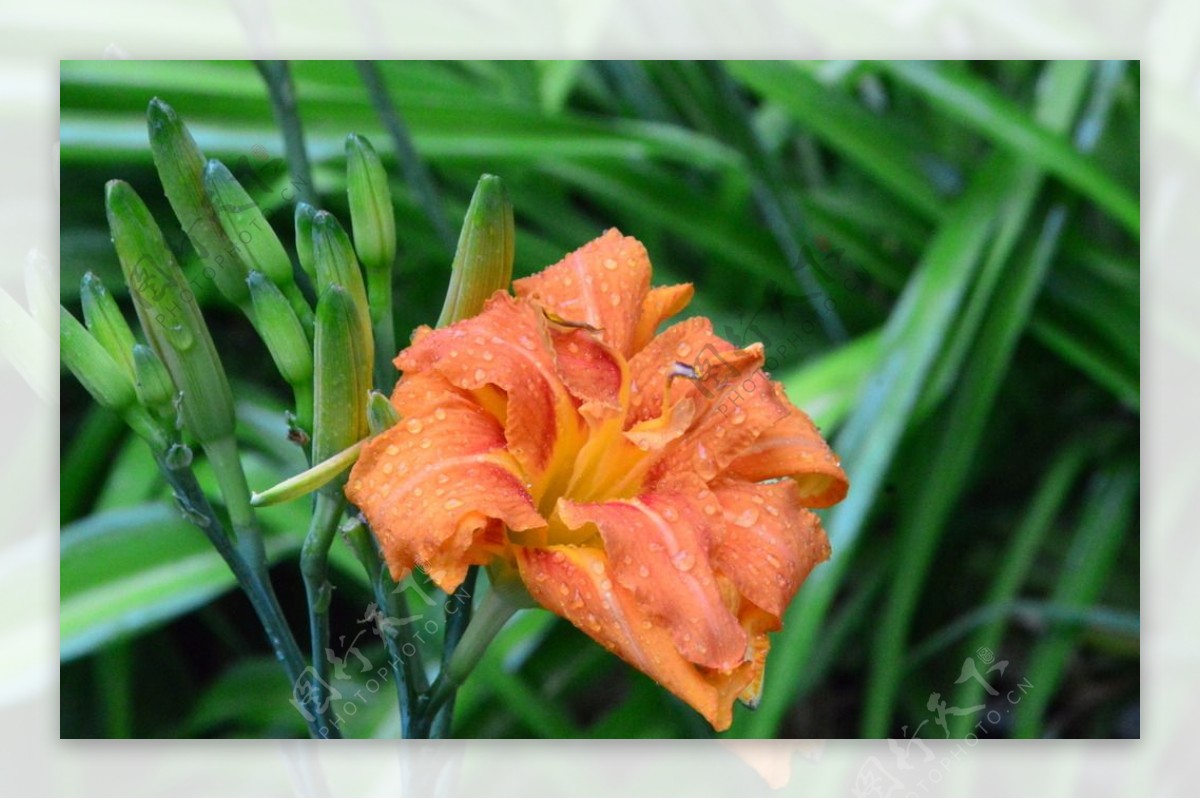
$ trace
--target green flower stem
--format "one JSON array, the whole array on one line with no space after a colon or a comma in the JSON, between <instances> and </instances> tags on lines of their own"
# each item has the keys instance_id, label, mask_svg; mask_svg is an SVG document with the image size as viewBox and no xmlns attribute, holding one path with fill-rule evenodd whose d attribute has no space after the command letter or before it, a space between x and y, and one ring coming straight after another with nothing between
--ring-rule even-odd
<instances>
[{"instance_id":1,"label":"green flower stem","mask_svg":"<svg viewBox=\"0 0 1200 799\"><path fill-rule=\"evenodd\" d=\"M244 559L235 546L204 494L190 466L171 462L166 456L166 450L152 445L156 461L186 516L202 531L232 571L239 585L247 596L266 633L277 658L283 666L292 685L298 685L307 667L269 582L263 579L265 572L256 572ZM314 715L308 712L306 719L311 736L317 737L319 730Z\"/></svg>"},{"instance_id":2,"label":"green flower stem","mask_svg":"<svg viewBox=\"0 0 1200 799\"><path fill-rule=\"evenodd\" d=\"M295 90L287 63L275 59L255 62L266 83L274 115L283 132L286 158L298 200L314 206L318 205L295 97Z\"/></svg>"},{"instance_id":3,"label":"green flower stem","mask_svg":"<svg viewBox=\"0 0 1200 799\"><path fill-rule=\"evenodd\" d=\"M371 585L377 610L392 618L407 618L407 605L402 592L398 592L387 568L382 562L373 534L365 524L356 523L350 530L344 530L346 539L358 559L363 566ZM384 634L382 636L396 688L402 734L408 727L415 696L405 666L405 659L402 655L400 644L395 636ZM415 652L416 666L423 669L418 652Z\"/></svg>"},{"instance_id":4,"label":"green flower stem","mask_svg":"<svg viewBox=\"0 0 1200 799\"><path fill-rule=\"evenodd\" d=\"M441 668L443 672L447 671L471 619L475 589L478 575L478 566L471 566L464 581L456 592L447 598L447 615L445 627ZM456 689L454 689L442 708L433 719L430 732L430 738L448 738L452 728ZM452 612L448 610L453 604L457 608Z\"/></svg>"},{"instance_id":5,"label":"green flower stem","mask_svg":"<svg viewBox=\"0 0 1200 799\"><path fill-rule=\"evenodd\" d=\"M414 189L439 239L448 250L454 246L455 241L452 230L443 209L437 188L431 175L414 147L406 125L388 93L382 73L374 61L358 61L357 65L362 79L377 113L392 139L406 182Z\"/></svg>"},{"instance_id":6,"label":"green flower stem","mask_svg":"<svg viewBox=\"0 0 1200 799\"><path fill-rule=\"evenodd\" d=\"M431 690L418 706L414 727L415 737L428 737L435 719L444 705L451 701L457 689L478 664L493 639L517 611L530 606L531 600L519 581L506 581L495 584L484 598L473 619L467 627L446 666L440 673Z\"/></svg>"},{"instance_id":7,"label":"green flower stem","mask_svg":"<svg viewBox=\"0 0 1200 799\"><path fill-rule=\"evenodd\" d=\"M366 274L370 317L373 331L375 364L374 365L375 387L384 392L391 392L397 376L393 360L396 356L395 329L391 279L391 271L370 269Z\"/></svg>"},{"instance_id":8,"label":"green flower stem","mask_svg":"<svg viewBox=\"0 0 1200 799\"><path fill-rule=\"evenodd\" d=\"M322 738L341 738L339 731L328 715L328 699L325 695L329 679L329 659L325 656L330 634L329 612L332 596L332 587L328 579L328 564L329 550L345 506L339 491L317 493L310 526L301 551L300 564L306 592L311 640L312 667L317 678L313 687L313 701Z\"/></svg>"}]
</instances>

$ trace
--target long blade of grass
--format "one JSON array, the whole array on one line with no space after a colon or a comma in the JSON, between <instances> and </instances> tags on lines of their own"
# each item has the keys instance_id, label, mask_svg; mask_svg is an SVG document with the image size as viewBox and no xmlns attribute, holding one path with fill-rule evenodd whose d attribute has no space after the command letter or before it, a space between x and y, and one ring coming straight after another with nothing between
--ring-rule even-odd
<instances>
[{"instance_id":1,"label":"long blade of grass","mask_svg":"<svg viewBox=\"0 0 1200 799\"><path fill-rule=\"evenodd\" d=\"M746 737L772 737L795 695L796 685L787 676L799 673L811 655L825 617L843 577L853 562L856 545L928 374L956 312L973 279L994 220L995 186L1007 184L1012 169L1006 159L991 157L938 232L893 311L883 333L881 359L835 445L843 463L851 465L851 490L847 498L827 515L826 527L833 552L831 561L814 571L786 614L783 631L777 636L761 704L755 714L734 723L734 733Z\"/></svg>"},{"instance_id":2,"label":"long blade of grass","mask_svg":"<svg viewBox=\"0 0 1200 799\"><path fill-rule=\"evenodd\" d=\"M914 611L948 517L968 481L970 468L998 390L1054 254L1065 219L1065 209L1055 207L1046 218L1033 251L1018 261L1001 282L1000 278L1028 218L1043 180L1039 166L1014 162L1012 181L999 197L1002 214L997 235L953 340L960 342L975 340L975 329L986 320L943 422L937 430L929 472L938 478L924 480L901 518L895 577L876 635L862 729L864 737L881 737L887 733L895 698L903 676L903 651ZM1089 69L1079 62L1056 62L1047 67L1043 85L1049 88L1039 100L1038 117L1058 130L1068 130L1084 98ZM950 342L942 362L966 358L966 346ZM935 393L946 389L935 373L930 386ZM946 374L957 372L958 363L951 363Z\"/></svg>"},{"instance_id":3,"label":"long blade of grass","mask_svg":"<svg viewBox=\"0 0 1200 799\"><path fill-rule=\"evenodd\" d=\"M1113 567L1122 541L1133 532L1138 480L1137 469L1128 463L1105 469L1095 480L1069 552L1062 567L1052 601L1066 607L1086 609L1099 597ZM1043 717L1064 676L1069 659L1077 644L1080 632L1072 630L1051 633L1042 639L1033 652L1027 678L1033 687L1021 702L1019 713L1015 714L1014 737L1023 738L1037 737L1044 728Z\"/></svg>"},{"instance_id":4,"label":"long blade of grass","mask_svg":"<svg viewBox=\"0 0 1200 799\"><path fill-rule=\"evenodd\" d=\"M1005 98L991 85L965 71L923 62L897 61L882 63L882 67L899 80L924 94L930 102L1012 152L1035 162L1043 169L1059 178L1107 211L1136 239L1140 234L1140 205L1137 197L1130 193L1094 162L1073 147L1067 137L1055 134L1031 122L1018 106Z\"/></svg>"}]
</instances>

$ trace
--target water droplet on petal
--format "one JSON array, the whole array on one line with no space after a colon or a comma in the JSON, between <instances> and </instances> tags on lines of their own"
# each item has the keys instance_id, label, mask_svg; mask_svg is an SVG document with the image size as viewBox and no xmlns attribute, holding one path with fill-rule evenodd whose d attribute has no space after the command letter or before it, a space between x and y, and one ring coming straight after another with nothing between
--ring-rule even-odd
<instances>
[{"instance_id":1,"label":"water droplet on petal","mask_svg":"<svg viewBox=\"0 0 1200 799\"><path fill-rule=\"evenodd\" d=\"M682 342L676 347L676 352L679 357L686 357L691 353L691 349L690 345L686 342Z\"/></svg>"},{"instance_id":2,"label":"water droplet on petal","mask_svg":"<svg viewBox=\"0 0 1200 799\"><path fill-rule=\"evenodd\" d=\"M688 550L679 550L673 555L672 560L676 568L685 572L689 571L695 566L695 556Z\"/></svg>"},{"instance_id":3,"label":"water droplet on petal","mask_svg":"<svg viewBox=\"0 0 1200 799\"><path fill-rule=\"evenodd\" d=\"M751 527L758 520L758 511L752 507L746 509L734 519L734 524L740 527L747 528Z\"/></svg>"},{"instance_id":4,"label":"water droplet on petal","mask_svg":"<svg viewBox=\"0 0 1200 799\"><path fill-rule=\"evenodd\" d=\"M446 418L446 414L445 410L441 408L437 408L434 413L436 419L440 421L444 420Z\"/></svg>"},{"instance_id":5,"label":"water droplet on petal","mask_svg":"<svg viewBox=\"0 0 1200 799\"><path fill-rule=\"evenodd\" d=\"M617 263L614 259L610 258L606 258L603 262L604 268L611 271L617 269ZM568 277L564 282L569 279Z\"/></svg>"},{"instance_id":6,"label":"water droplet on petal","mask_svg":"<svg viewBox=\"0 0 1200 799\"><path fill-rule=\"evenodd\" d=\"M649 577L650 572L648 568L645 564L639 565L638 573L640 577L645 578Z\"/></svg>"},{"instance_id":7,"label":"water droplet on petal","mask_svg":"<svg viewBox=\"0 0 1200 799\"><path fill-rule=\"evenodd\" d=\"M475 381L481 382L485 379L486 373L484 369L479 368L475 370L474 377Z\"/></svg>"},{"instance_id":8,"label":"water droplet on petal","mask_svg":"<svg viewBox=\"0 0 1200 799\"><path fill-rule=\"evenodd\" d=\"M407 430L412 433L420 433L423 428L423 426L420 420L416 418L411 418L406 421L405 425Z\"/></svg>"},{"instance_id":9,"label":"water droplet on petal","mask_svg":"<svg viewBox=\"0 0 1200 799\"><path fill-rule=\"evenodd\" d=\"M669 521L676 521L679 517L678 512L672 507L667 507L663 509L662 514L663 518Z\"/></svg>"}]
</instances>

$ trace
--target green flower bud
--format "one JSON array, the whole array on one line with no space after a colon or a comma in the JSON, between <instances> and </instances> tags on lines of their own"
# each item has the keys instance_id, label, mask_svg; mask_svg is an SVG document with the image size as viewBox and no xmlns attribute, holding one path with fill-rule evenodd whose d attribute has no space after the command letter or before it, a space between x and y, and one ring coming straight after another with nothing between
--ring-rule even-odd
<instances>
[{"instance_id":1,"label":"green flower bud","mask_svg":"<svg viewBox=\"0 0 1200 799\"><path fill-rule=\"evenodd\" d=\"M232 436L234 428L234 413L231 392L209 331L187 281L166 244L161 232L143 201L127 183L114 180L106 185L107 216L113 241L143 329L151 347L162 361L182 397L181 412L183 423L196 439L204 444Z\"/></svg>"},{"instance_id":2,"label":"green flower bud","mask_svg":"<svg viewBox=\"0 0 1200 799\"><path fill-rule=\"evenodd\" d=\"M315 290L319 290L313 247L313 220L317 212L313 206L305 202L298 202L295 209L295 237L298 259L301 267L307 275Z\"/></svg>"},{"instance_id":3,"label":"green flower bud","mask_svg":"<svg viewBox=\"0 0 1200 799\"><path fill-rule=\"evenodd\" d=\"M316 329L314 426L312 456L314 464L323 462L352 446L367 435L366 400L370 385L371 360L361 350L360 322L355 302L350 292L335 284L324 291L318 304ZM339 493L346 477L343 473L331 486Z\"/></svg>"},{"instance_id":4,"label":"green flower bud","mask_svg":"<svg viewBox=\"0 0 1200 799\"><path fill-rule=\"evenodd\" d=\"M277 286L260 272L252 271L248 279L251 297L255 313L257 330L265 343L280 373L290 385L308 384L313 378L313 354L302 326L287 300Z\"/></svg>"},{"instance_id":5,"label":"green flower bud","mask_svg":"<svg viewBox=\"0 0 1200 799\"><path fill-rule=\"evenodd\" d=\"M367 272L380 271L390 273L395 258L396 248L395 218L388 178L378 155L368 140L356 134L351 134L346 141L347 173L347 187L354 243L358 256Z\"/></svg>"},{"instance_id":6,"label":"green flower bud","mask_svg":"<svg viewBox=\"0 0 1200 799\"><path fill-rule=\"evenodd\" d=\"M372 390L369 395L367 406L368 427L371 435L376 435L396 425L400 420L399 414L386 396L380 392Z\"/></svg>"},{"instance_id":7,"label":"green flower bud","mask_svg":"<svg viewBox=\"0 0 1200 799\"><path fill-rule=\"evenodd\" d=\"M206 159L185 125L173 109L157 97L149 103L147 116L151 149L156 167L170 205L205 267L205 274L212 279L223 296L244 311L249 308L249 296L245 282L247 268L221 226L204 188L203 175Z\"/></svg>"},{"instance_id":8,"label":"green flower bud","mask_svg":"<svg viewBox=\"0 0 1200 799\"><path fill-rule=\"evenodd\" d=\"M349 239L336 218L328 212L320 211L314 215L313 229L314 260L318 278L317 289L321 296L332 286L339 286L347 292L351 300L359 327L358 339L368 365L372 362L374 351L369 308L361 270Z\"/></svg>"},{"instance_id":9,"label":"green flower bud","mask_svg":"<svg viewBox=\"0 0 1200 799\"><path fill-rule=\"evenodd\" d=\"M135 387L138 399L144 405L161 413L169 411L175 396L176 390L168 372L162 362L150 347L142 344L135 344L132 349L132 360L134 365Z\"/></svg>"},{"instance_id":10,"label":"green flower bud","mask_svg":"<svg viewBox=\"0 0 1200 799\"><path fill-rule=\"evenodd\" d=\"M87 272L81 282L81 298L84 320L90 333L127 375L131 379L136 378L133 350L136 343L132 332L117 303L105 287L101 279L92 272Z\"/></svg>"},{"instance_id":11,"label":"green flower bud","mask_svg":"<svg viewBox=\"0 0 1200 799\"><path fill-rule=\"evenodd\" d=\"M438 325L442 327L479 314L486 300L497 290L507 289L511 281L515 247L515 230L512 206L501 178L485 174L480 178L465 217L454 259L450 283Z\"/></svg>"},{"instance_id":12,"label":"green flower bud","mask_svg":"<svg viewBox=\"0 0 1200 799\"><path fill-rule=\"evenodd\" d=\"M100 405L121 414L136 401L135 389L131 378L89 331L66 309L60 306L60 356L62 361Z\"/></svg>"},{"instance_id":13,"label":"green flower bud","mask_svg":"<svg viewBox=\"0 0 1200 799\"><path fill-rule=\"evenodd\" d=\"M216 160L209 160L204 168L203 179L205 190L226 236L234 243L248 270L262 272L283 292L306 331L311 331L313 323L312 311L300 293L294 277L292 263L281 241L267 222L258 206L224 164Z\"/></svg>"}]
</instances>

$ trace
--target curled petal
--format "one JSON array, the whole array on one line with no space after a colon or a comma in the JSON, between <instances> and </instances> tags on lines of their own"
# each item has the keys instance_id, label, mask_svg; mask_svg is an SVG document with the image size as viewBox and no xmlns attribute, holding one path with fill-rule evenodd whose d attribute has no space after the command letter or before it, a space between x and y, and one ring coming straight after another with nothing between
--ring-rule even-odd
<instances>
[{"instance_id":1,"label":"curled petal","mask_svg":"<svg viewBox=\"0 0 1200 799\"><path fill-rule=\"evenodd\" d=\"M735 616L738 606L735 596L727 604L708 562L709 543L720 520L715 498L703 486L692 484L689 491L647 493L635 499L583 504L562 499L558 506L558 516L566 526L574 531L593 524L601 535L612 573L618 584L632 594L650 617L669 631L675 646L692 663L728 671L745 660L747 639Z\"/></svg>"},{"instance_id":2,"label":"curled petal","mask_svg":"<svg viewBox=\"0 0 1200 799\"><path fill-rule=\"evenodd\" d=\"M525 530L545 526L519 473L519 466L505 451L505 433L496 420L466 394L436 375L425 373L404 378L392 399L404 420L366 443L345 487L348 499L363 511L379 540L389 568L398 579L420 562L444 590L453 591L461 581L469 563L486 562L488 550L503 543L499 528L489 521L497 520L512 529Z\"/></svg>"},{"instance_id":3,"label":"curled petal","mask_svg":"<svg viewBox=\"0 0 1200 799\"><path fill-rule=\"evenodd\" d=\"M535 275L515 281L512 288L518 297L527 298L556 316L598 329L603 341L626 357L630 355L644 300L649 290L651 266L644 246L634 238L624 236L614 228L570 254L557 264Z\"/></svg>"},{"instance_id":4,"label":"curled petal","mask_svg":"<svg viewBox=\"0 0 1200 799\"><path fill-rule=\"evenodd\" d=\"M534 307L497 292L480 315L445 328L423 333L395 361L405 373L431 371L441 374L453 385L476 393L484 405L494 406L487 396L488 387L499 388L509 400L501 404L507 448L536 486L548 471L553 457L572 451L582 434L572 398L557 373L555 354L544 316Z\"/></svg>"},{"instance_id":5,"label":"curled petal","mask_svg":"<svg viewBox=\"0 0 1200 799\"><path fill-rule=\"evenodd\" d=\"M775 627L798 588L815 566L830 556L828 541L817 517L804 507L800 491L790 480L770 484L730 483L717 486L714 491L722 510L724 522L714 539L711 554L713 568L732 580L739 593L771 616Z\"/></svg>"},{"instance_id":6,"label":"curled petal","mask_svg":"<svg viewBox=\"0 0 1200 799\"><path fill-rule=\"evenodd\" d=\"M655 336L657 329L662 322L683 310L694 296L694 288L691 283L651 288L643 301L641 315L635 330L631 350L635 354L644 348Z\"/></svg>"},{"instance_id":7,"label":"curled petal","mask_svg":"<svg viewBox=\"0 0 1200 799\"><path fill-rule=\"evenodd\" d=\"M801 503L807 507L825 508L841 501L848 491L848 482L838 460L807 414L788 401L776 383L778 395L788 410L787 414L768 429L728 467L726 477L754 482L790 476L798 487Z\"/></svg>"},{"instance_id":8,"label":"curled petal","mask_svg":"<svg viewBox=\"0 0 1200 799\"><path fill-rule=\"evenodd\" d=\"M624 360L594 334L584 329L557 330L552 328L550 332L556 358L558 373L567 389L580 403L591 404L594 409L617 412L621 409L625 369Z\"/></svg>"},{"instance_id":9,"label":"curled petal","mask_svg":"<svg viewBox=\"0 0 1200 799\"><path fill-rule=\"evenodd\" d=\"M751 660L727 672L703 668L686 659L676 648L673 635L648 614L636 598L615 580L602 550L584 547L562 546L543 549L517 548L517 559L522 577L532 597L547 609L567 619L599 643L664 686L698 711L719 731L731 725L733 701L761 675L761 665Z\"/></svg>"}]
</instances>

